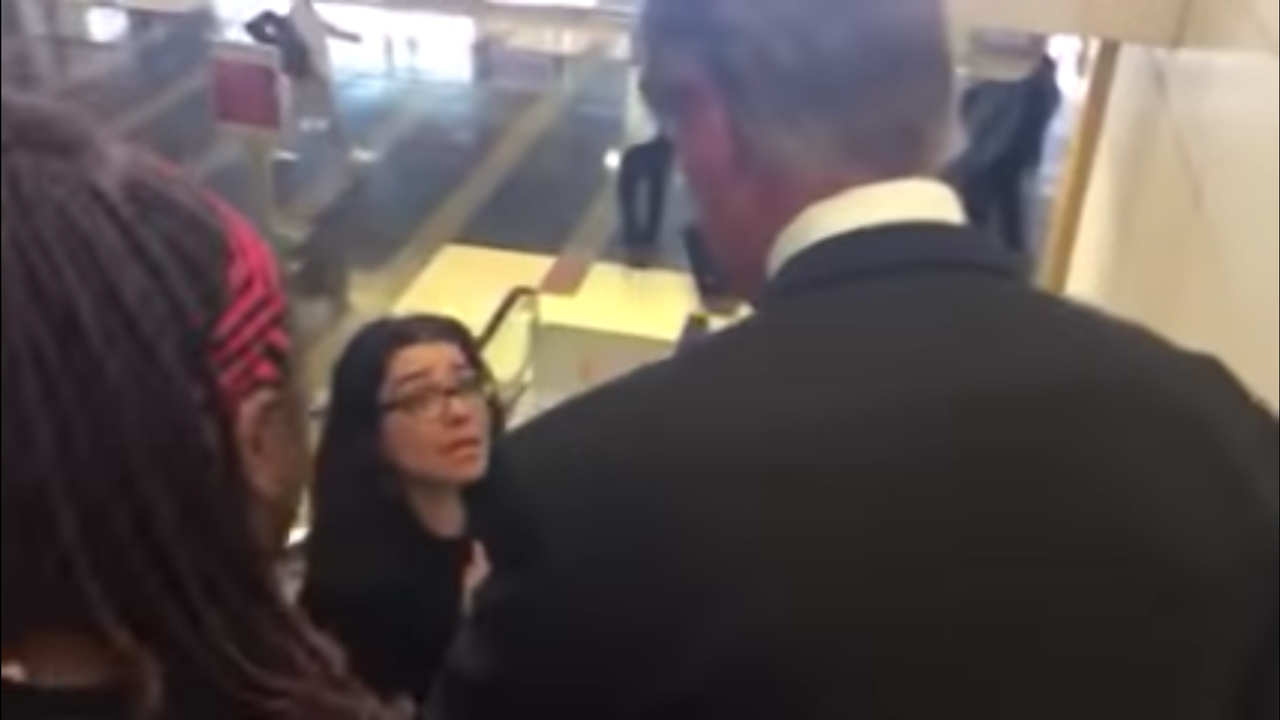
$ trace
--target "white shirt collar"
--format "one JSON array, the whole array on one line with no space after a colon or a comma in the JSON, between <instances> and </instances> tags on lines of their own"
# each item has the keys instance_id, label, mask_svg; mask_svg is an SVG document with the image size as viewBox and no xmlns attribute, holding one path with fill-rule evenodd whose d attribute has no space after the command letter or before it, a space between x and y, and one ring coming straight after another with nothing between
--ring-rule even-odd
<instances>
[{"instance_id":1,"label":"white shirt collar","mask_svg":"<svg viewBox=\"0 0 1280 720\"><path fill-rule=\"evenodd\" d=\"M965 225L967 220L963 205L950 187L940 181L924 178L912 178L856 187L814 204L801 213L783 232L776 243L770 257L769 270L771 276L776 276L788 262L814 246L855 231L888 225L915 223Z\"/></svg>"}]
</instances>

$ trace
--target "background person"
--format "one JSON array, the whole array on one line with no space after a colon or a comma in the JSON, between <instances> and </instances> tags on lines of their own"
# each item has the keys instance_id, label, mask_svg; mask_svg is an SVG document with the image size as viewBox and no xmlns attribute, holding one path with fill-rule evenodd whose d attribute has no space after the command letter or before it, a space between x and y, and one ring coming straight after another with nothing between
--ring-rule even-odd
<instances>
[{"instance_id":1,"label":"background person","mask_svg":"<svg viewBox=\"0 0 1280 720\"><path fill-rule=\"evenodd\" d=\"M973 224L1005 242L1009 248L1030 260L1037 255L1028 208L1039 201L1037 180L1042 166L1047 134L1062 102L1057 64L1048 53L1044 38L1016 34L1013 38L977 33L972 41L968 70L974 81L962 95L961 114L968 141L964 150L945 172L964 200L968 215Z\"/></svg>"},{"instance_id":2,"label":"background person","mask_svg":"<svg viewBox=\"0 0 1280 720\"><path fill-rule=\"evenodd\" d=\"M286 16L267 10L246 24L247 34L256 42L276 47L280 53L282 67L291 84L294 113L298 116L297 126L303 133L329 131L341 149L356 163L370 163L377 159L372 152L359 146L352 141L343 123L335 85L333 61L328 42L332 39L358 44L362 39L359 34L339 28L325 19L312 0L294 0ZM296 152L281 150L277 155L284 160L297 160Z\"/></svg>"},{"instance_id":3,"label":"background person","mask_svg":"<svg viewBox=\"0 0 1280 720\"><path fill-rule=\"evenodd\" d=\"M294 0L287 17L307 49L311 72L295 85L295 95L301 106L315 108L322 117L308 120L304 115L303 130L328 130L353 162L363 164L374 162L377 158L371 150L359 146L353 141L343 123L336 90L332 57L328 44L330 38L349 43L359 43L362 39L359 34L336 26L324 18L313 0Z\"/></svg>"},{"instance_id":4,"label":"background person","mask_svg":"<svg viewBox=\"0 0 1280 720\"><path fill-rule=\"evenodd\" d=\"M668 139L660 134L651 139L628 148L621 160L618 179L618 202L623 225L623 240L625 249L636 251L652 251L659 243L663 229L670 183L674 168L674 149Z\"/></svg>"}]
</instances>

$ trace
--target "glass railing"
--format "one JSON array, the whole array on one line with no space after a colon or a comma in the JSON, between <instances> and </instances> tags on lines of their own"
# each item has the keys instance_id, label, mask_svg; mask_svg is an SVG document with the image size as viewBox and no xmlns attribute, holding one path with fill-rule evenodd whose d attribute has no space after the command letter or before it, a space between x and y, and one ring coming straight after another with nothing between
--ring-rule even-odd
<instances>
[{"instance_id":1,"label":"glass railing","mask_svg":"<svg viewBox=\"0 0 1280 720\"><path fill-rule=\"evenodd\" d=\"M479 338L486 362L492 371L503 406L510 411L529 390L534 380L534 368L541 316L538 292L532 288L518 287L508 293Z\"/></svg>"}]
</instances>

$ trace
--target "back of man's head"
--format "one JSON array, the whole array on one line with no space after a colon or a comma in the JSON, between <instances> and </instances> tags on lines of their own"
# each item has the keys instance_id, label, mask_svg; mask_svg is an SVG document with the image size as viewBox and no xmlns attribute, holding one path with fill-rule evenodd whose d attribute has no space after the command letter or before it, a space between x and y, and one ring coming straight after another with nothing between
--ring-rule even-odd
<instances>
[{"instance_id":1,"label":"back of man's head","mask_svg":"<svg viewBox=\"0 0 1280 720\"><path fill-rule=\"evenodd\" d=\"M892 175L914 174L934 169L946 132L953 80L944 9L940 0L648 0L644 38L649 54L648 77L663 116L674 110L662 98L677 102L683 86L690 81L709 84L728 108L752 148L761 155L784 165L835 170L855 167L859 172Z\"/></svg>"},{"instance_id":2,"label":"back of man's head","mask_svg":"<svg viewBox=\"0 0 1280 720\"><path fill-rule=\"evenodd\" d=\"M708 233L718 243L732 233L741 244L745 224L772 234L784 220L727 215L729 208L773 208L773 216L800 211L808 196L854 184L934 173L943 160L951 127L954 79L943 0L649 0L644 20L645 91L661 124L680 148L684 165L699 199ZM778 206L787 195L802 207ZM755 240L755 256L772 238Z\"/></svg>"}]
</instances>

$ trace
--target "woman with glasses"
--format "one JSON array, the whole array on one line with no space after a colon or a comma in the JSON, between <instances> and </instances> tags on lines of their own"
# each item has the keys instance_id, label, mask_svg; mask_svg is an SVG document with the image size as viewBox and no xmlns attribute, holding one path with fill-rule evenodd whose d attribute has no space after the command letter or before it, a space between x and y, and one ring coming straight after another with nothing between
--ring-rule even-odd
<instances>
[{"instance_id":1,"label":"woman with glasses","mask_svg":"<svg viewBox=\"0 0 1280 720\"><path fill-rule=\"evenodd\" d=\"M502 525L494 496L494 445L503 428L502 413L476 339L459 322L434 315L381 321L360 332L339 362L333 381L327 421L321 442L312 531L307 543L308 574L301 601L315 623L344 647L358 676L389 700L419 703L429 694L439 667L464 616L472 594L488 572L489 554L502 546L496 527Z\"/></svg>"}]
</instances>

